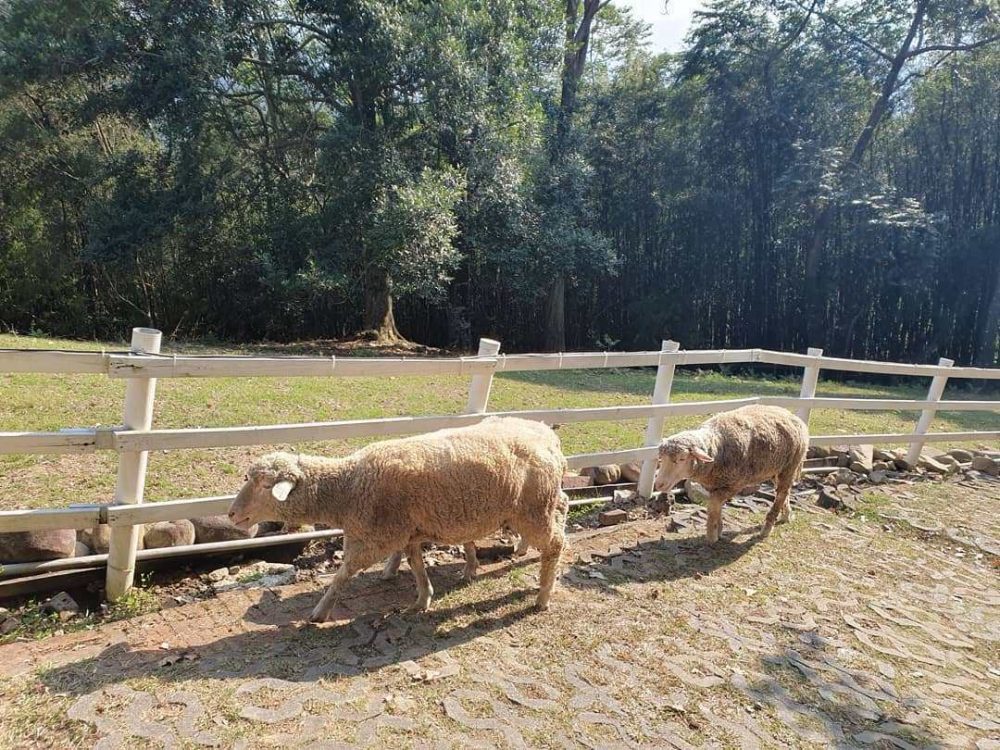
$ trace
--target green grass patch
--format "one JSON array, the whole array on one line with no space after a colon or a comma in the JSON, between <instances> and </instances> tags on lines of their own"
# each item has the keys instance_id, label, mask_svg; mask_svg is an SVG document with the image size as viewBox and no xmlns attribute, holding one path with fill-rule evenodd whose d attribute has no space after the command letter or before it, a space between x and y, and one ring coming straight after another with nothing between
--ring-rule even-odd
<instances>
[{"instance_id":1,"label":"green grass patch","mask_svg":"<svg viewBox=\"0 0 1000 750\"><path fill-rule=\"evenodd\" d=\"M877 491L869 491L863 493L857 502L852 514L853 516L863 518L868 521L873 522L881 521L882 513L890 507L891 503L890 499L882 493Z\"/></svg>"}]
</instances>

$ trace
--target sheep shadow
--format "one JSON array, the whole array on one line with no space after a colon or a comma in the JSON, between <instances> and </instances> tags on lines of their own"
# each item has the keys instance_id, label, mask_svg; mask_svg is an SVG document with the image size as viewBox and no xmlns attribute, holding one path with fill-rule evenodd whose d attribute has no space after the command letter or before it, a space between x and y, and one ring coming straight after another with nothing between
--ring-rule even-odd
<instances>
[{"instance_id":1,"label":"sheep shadow","mask_svg":"<svg viewBox=\"0 0 1000 750\"><path fill-rule=\"evenodd\" d=\"M699 579L728 566L749 553L758 544L764 541L757 532L758 526L742 529L724 531L717 543L709 544L702 536L665 536L656 540L641 541L633 545L609 550L608 554L592 554L590 562L584 561L564 569L562 584L575 588L604 591L615 595L623 586L635 583L668 582L691 578Z\"/></svg>"},{"instance_id":2,"label":"sheep shadow","mask_svg":"<svg viewBox=\"0 0 1000 750\"><path fill-rule=\"evenodd\" d=\"M259 599L239 616L245 625L234 624L235 633L197 644L178 647L133 648L126 642L114 642L93 657L41 671L38 677L48 688L72 695L82 695L125 680L148 678L162 684L197 679L227 680L272 677L300 683L354 676L438 653L486 636L532 616L551 617L553 613L537 613L533 606L537 590L531 585L481 598L433 604L430 612L408 613L400 611L413 602L416 593L408 570L403 569L395 580L381 581L377 571L362 573L349 583L342 603L350 610L350 620L315 625L304 621L322 593L321 586L282 597L281 589L262 589ZM463 584L460 577L464 564L437 565L429 571L439 601ZM528 559L497 566L481 574L476 582L500 579L535 561ZM221 618L231 614L220 602Z\"/></svg>"}]
</instances>

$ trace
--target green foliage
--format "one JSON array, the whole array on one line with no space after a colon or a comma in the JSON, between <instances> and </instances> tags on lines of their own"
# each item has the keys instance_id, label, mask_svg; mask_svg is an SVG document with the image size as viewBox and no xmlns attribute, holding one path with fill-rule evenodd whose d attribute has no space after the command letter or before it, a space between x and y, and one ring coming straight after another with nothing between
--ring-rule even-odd
<instances>
[{"instance_id":1,"label":"green foliage","mask_svg":"<svg viewBox=\"0 0 1000 750\"><path fill-rule=\"evenodd\" d=\"M990 364L1000 359L1000 181L997 12L986 0L826 0L715 0L705 5L680 55L650 55L646 27L614 3L595 15L588 56L567 121L561 119L566 4L523 0L421 2L417 0L236 0L232 2L9 0L0 12L0 326L82 337L119 337L131 324L150 324L177 335L249 340L340 336L371 325L372 299L392 294L402 334L434 344L472 346L477 335L499 335L508 349L539 346L544 302L557 276L566 282L566 345L652 347L670 336L690 347L824 347L833 354L926 360L938 354ZM864 128L919 8L917 32L875 128ZM814 307L821 325L808 341L797 322ZM816 286L804 284L809 255L818 249Z\"/></svg>"}]
</instances>

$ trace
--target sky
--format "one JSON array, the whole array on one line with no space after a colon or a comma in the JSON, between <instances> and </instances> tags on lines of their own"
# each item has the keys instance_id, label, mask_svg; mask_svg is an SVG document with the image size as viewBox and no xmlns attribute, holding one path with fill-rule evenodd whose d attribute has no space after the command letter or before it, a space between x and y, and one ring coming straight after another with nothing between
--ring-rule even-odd
<instances>
[{"instance_id":1,"label":"sky","mask_svg":"<svg viewBox=\"0 0 1000 750\"><path fill-rule=\"evenodd\" d=\"M635 16L652 25L651 44L654 51L678 51L689 28L693 12L705 4L702 0L670 0L666 3L662 0L619 0L618 4L631 7Z\"/></svg>"}]
</instances>

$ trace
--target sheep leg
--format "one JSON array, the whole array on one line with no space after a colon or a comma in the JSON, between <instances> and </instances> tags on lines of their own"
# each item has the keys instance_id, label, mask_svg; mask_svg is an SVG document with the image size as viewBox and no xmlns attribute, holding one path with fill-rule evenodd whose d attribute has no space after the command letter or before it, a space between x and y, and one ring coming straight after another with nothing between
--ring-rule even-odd
<instances>
[{"instance_id":1,"label":"sheep leg","mask_svg":"<svg viewBox=\"0 0 1000 750\"><path fill-rule=\"evenodd\" d=\"M520 535L518 541L515 551L515 556L521 557L527 554L530 546L526 538Z\"/></svg>"},{"instance_id":2,"label":"sheep leg","mask_svg":"<svg viewBox=\"0 0 1000 750\"><path fill-rule=\"evenodd\" d=\"M708 499L708 513L706 533L707 542L712 544L717 543L720 537L722 523L721 519L722 507L729 498L727 494L721 493L712 493Z\"/></svg>"},{"instance_id":3,"label":"sheep leg","mask_svg":"<svg viewBox=\"0 0 1000 750\"><path fill-rule=\"evenodd\" d=\"M542 547L540 577L540 587L536 602L536 609L541 610L547 610L550 598L555 582L558 565L565 543L565 534L563 528L556 526L548 544Z\"/></svg>"},{"instance_id":4,"label":"sheep leg","mask_svg":"<svg viewBox=\"0 0 1000 750\"><path fill-rule=\"evenodd\" d=\"M397 573L402 560L403 552L401 551L397 551L390 556L386 562L380 577L384 580L388 580L394 577Z\"/></svg>"},{"instance_id":5,"label":"sheep leg","mask_svg":"<svg viewBox=\"0 0 1000 750\"><path fill-rule=\"evenodd\" d=\"M776 497L766 516L764 524L760 535L765 538L770 534L776 522L784 523L788 521L790 517L790 507L789 494L791 485L788 481L783 481L779 479L776 483Z\"/></svg>"},{"instance_id":6,"label":"sheep leg","mask_svg":"<svg viewBox=\"0 0 1000 750\"><path fill-rule=\"evenodd\" d=\"M418 595L416 602L405 611L420 612L426 611L429 607L433 591L424 563L422 553L422 547L420 543L411 543L407 548L407 558L416 583Z\"/></svg>"},{"instance_id":7,"label":"sheep leg","mask_svg":"<svg viewBox=\"0 0 1000 750\"><path fill-rule=\"evenodd\" d=\"M360 547L352 545L345 539L343 563L334 576L329 587L312 611L309 619L313 622L324 622L336 604L339 592L346 582L358 572L378 562L384 555L384 550L374 551L366 547Z\"/></svg>"},{"instance_id":8,"label":"sheep leg","mask_svg":"<svg viewBox=\"0 0 1000 750\"><path fill-rule=\"evenodd\" d=\"M464 544L465 558L466 559L463 577L465 581L472 581L476 577L478 565L477 549L474 541L469 541Z\"/></svg>"}]
</instances>

